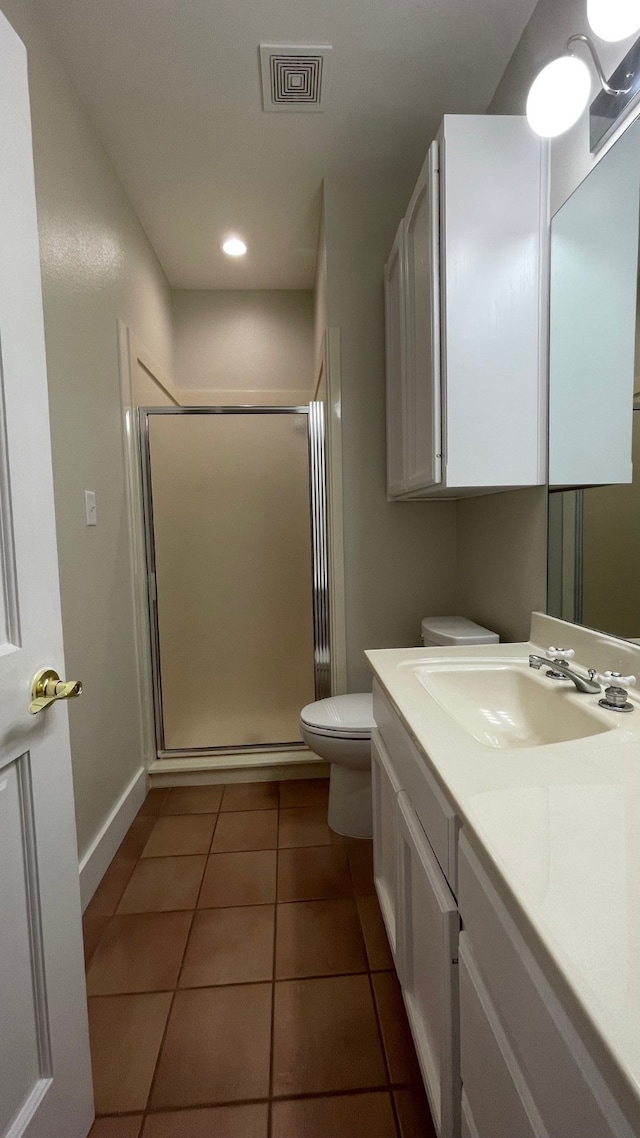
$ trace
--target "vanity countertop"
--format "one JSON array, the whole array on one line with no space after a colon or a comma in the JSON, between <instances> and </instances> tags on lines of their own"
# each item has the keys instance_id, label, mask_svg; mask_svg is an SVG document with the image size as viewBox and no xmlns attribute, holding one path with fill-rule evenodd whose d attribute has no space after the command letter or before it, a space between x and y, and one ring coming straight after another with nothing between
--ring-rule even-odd
<instances>
[{"instance_id":1,"label":"vanity countertop","mask_svg":"<svg viewBox=\"0 0 640 1138\"><path fill-rule=\"evenodd\" d=\"M629 689L636 713L616 716L614 728L590 737L532 747L494 748L468 735L416 678L415 664L439 659L513 661L527 668L529 653L543 653L548 644L561 642L575 647L577 665L640 673L640 647L534 613L530 642L462 648L396 649L369 651L367 655L376 677L448 795L466 831L511 900L524 932L531 931L539 950L548 958L570 1005L593 1036L598 1050L613 1066L613 1073L640 1100L640 688ZM561 685L557 698L579 704L590 702L596 715L598 699Z\"/></svg>"}]
</instances>

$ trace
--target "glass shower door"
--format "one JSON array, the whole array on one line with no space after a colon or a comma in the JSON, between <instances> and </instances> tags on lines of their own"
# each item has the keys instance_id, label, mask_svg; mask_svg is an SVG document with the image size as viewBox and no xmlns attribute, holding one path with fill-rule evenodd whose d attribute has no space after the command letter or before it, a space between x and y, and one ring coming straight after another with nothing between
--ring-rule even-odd
<instances>
[{"instance_id":1,"label":"glass shower door","mask_svg":"<svg viewBox=\"0 0 640 1138\"><path fill-rule=\"evenodd\" d=\"M155 576L155 604L151 610L155 644L156 708L159 750L172 752L300 745L299 711L315 697L310 476L307 408L290 409L160 409L143 413L142 422L146 460L147 539L150 567Z\"/></svg>"}]
</instances>

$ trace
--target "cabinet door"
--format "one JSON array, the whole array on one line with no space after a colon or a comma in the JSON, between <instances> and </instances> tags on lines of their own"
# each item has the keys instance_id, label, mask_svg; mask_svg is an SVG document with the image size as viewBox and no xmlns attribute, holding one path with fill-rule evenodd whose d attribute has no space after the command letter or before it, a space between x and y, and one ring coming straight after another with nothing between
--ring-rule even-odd
<instances>
[{"instance_id":1,"label":"cabinet door","mask_svg":"<svg viewBox=\"0 0 640 1138\"><path fill-rule=\"evenodd\" d=\"M458 1045L457 951L459 922L457 906L431 847L405 793L401 791L398 798L399 862L399 886L397 912L398 970L410 1024L434 1121L439 1138L458 1138L460 1131L460 1088Z\"/></svg>"},{"instance_id":2,"label":"cabinet door","mask_svg":"<svg viewBox=\"0 0 640 1138\"><path fill-rule=\"evenodd\" d=\"M405 473L405 381L406 377L405 364L406 339L405 334L405 315L404 222L401 221L385 269L386 393L387 445L387 491L389 499L403 495L406 488Z\"/></svg>"},{"instance_id":3,"label":"cabinet door","mask_svg":"<svg viewBox=\"0 0 640 1138\"><path fill-rule=\"evenodd\" d=\"M440 484L442 464L439 268L438 142L433 142L418 180L405 217L404 245L405 249L406 373L407 425L406 486L413 491Z\"/></svg>"},{"instance_id":4,"label":"cabinet door","mask_svg":"<svg viewBox=\"0 0 640 1138\"><path fill-rule=\"evenodd\" d=\"M397 943L396 930L396 908L398 865L398 849L397 826L398 808L397 801L400 785L395 776L385 747L379 732L374 729L372 736L372 782L374 873L376 889L392 952L395 960Z\"/></svg>"},{"instance_id":5,"label":"cabinet door","mask_svg":"<svg viewBox=\"0 0 640 1138\"><path fill-rule=\"evenodd\" d=\"M490 998L477 969L466 933L462 933L459 942L461 1074L463 1085L463 1115L467 1132L480 1138L549 1138L506 1037Z\"/></svg>"}]
</instances>

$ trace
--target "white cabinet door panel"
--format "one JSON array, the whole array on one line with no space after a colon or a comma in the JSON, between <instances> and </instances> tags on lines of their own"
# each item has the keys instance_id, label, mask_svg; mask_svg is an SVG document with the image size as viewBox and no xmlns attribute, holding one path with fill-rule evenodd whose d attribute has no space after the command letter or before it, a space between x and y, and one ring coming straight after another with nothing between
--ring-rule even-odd
<instances>
[{"instance_id":1,"label":"white cabinet door panel","mask_svg":"<svg viewBox=\"0 0 640 1138\"><path fill-rule=\"evenodd\" d=\"M461 1071L468 1116L472 1117L478 1138L550 1138L535 1107L484 985L478 973L470 947L468 935L461 932L459 945Z\"/></svg>"},{"instance_id":2,"label":"white cabinet door panel","mask_svg":"<svg viewBox=\"0 0 640 1138\"><path fill-rule=\"evenodd\" d=\"M457 907L436 858L405 793L398 795L399 823L398 969L406 1007L432 1113L439 1138L459 1138L460 1092L458 1037L457 949L459 922Z\"/></svg>"},{"instance_id":3,"label":"white cabinet door panel","mask_svg":"<svg viewBox=\"0 0 640 1138\"><path fill-rule=\"evenodd\" d=\"M401 787L393 771L386 748L378 731L374 729L372 736L372 788L373 822L374 873L376 889L387 933L394 958L396 958L397 942L396 920L398 860L398 811L397 798Z\"/></svg>"},{"instance_id":4,"label":"white cabinet door panel","mask_svg":"<svg viewBox=\"0 0 640 1138\"><path fill-rule=\"evenodd\" d=\"M386 387L387 459L387 491L389 498L403 494L406 488L405 473L405 353L406 349L405 318L404 226L403 220L398 229L385 269L384 283L385 289Z\"/></svg>"},{"instance_id":5,"label":"white cabinet door panel","mask_svg":"<svg viewBox=\"0 0 640 1138\"><path fill-rule=\"evenodd\" d=\"M404 249L405 259L406 313L406 400L411 412L406 418L407 458L407 489L413 491L438 484L441 480L442 459L440 346L438 143L433 141L410 202L405 218Z\"/></svg>"}]
</instances>

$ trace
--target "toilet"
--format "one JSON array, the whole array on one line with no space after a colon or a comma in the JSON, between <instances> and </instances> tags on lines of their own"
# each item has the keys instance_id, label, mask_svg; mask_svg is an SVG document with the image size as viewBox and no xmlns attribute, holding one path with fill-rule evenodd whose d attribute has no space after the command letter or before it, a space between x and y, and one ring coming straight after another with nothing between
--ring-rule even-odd
<instances>
[{"instance_id":1,"label":"toilet","mask_svg":"<svg viewBox=\"0 0 640 1138\"><path fill-rule=\"evenodd\" d=\"M371 733L374 725L372 696L369 692L330 697L305 706L300 713L300 726L302 738L311 751L331 763L328 821L330 828L341 835L357 838L372 838L371 767ZM422 642L424 647L481 645L500 641L497 634L465 618L459 617L427 617L422 622Z\"/></svg>"}]
</instances>

